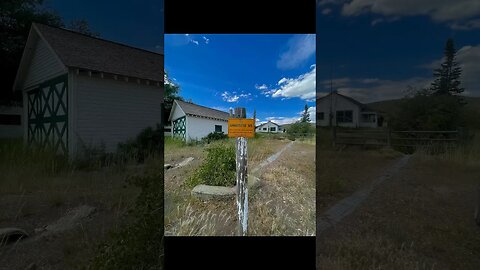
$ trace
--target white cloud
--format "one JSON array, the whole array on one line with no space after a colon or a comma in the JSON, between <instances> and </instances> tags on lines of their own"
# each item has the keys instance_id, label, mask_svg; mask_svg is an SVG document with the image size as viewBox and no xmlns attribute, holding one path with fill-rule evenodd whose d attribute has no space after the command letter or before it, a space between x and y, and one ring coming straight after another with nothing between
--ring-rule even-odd
<instances>
[{"instance_id":1,"label":"white cloud","mask_svg":"<svg viewBox=\"0 0 480 270\"><path fill-rule=\"evenodd\" d=\"M468 20L480 15L480 1L476 0L458 0L454 1L448 0L409 0L405 1L391 0L353 0L348 2L340 1L319 1L323 3L318 5L335 4L343 4L341 13L345 16L355 16L366 13L371 13L389 17L408 16L414 16L421 15L428 16L433 20L437 22L450 22L451 28L458 27L462 20L464 24L476 26L477 22L469 22ZM381 21L377 21L371 25L376 24Z\"/></svg>"},{"instance_id":2,"label":"white cloud","mask_svg":"<svg viewBox=\"0 0 480 270\"><path fill-rule=\"evenodd\" d=\"M246 99L247 100L252 100L251 98L252 94L243 92L237 95L237 92L235 91L231 92L227 91L224 91L221 95L223 100L230 103L237 102L242 98Z\"/></svg>"},{"instance_id":3,"label":"white cloud","mask_svg":"<svg viewBox=\"0 0 480 270\"><path fill-rule=\"evenodd\" d=\"M297 116L291 117L283 117L279 116L273 117L268 117L263 121L257 120L258 125L259 124L264 123L268 121L271 121L280 125L289 124L293 123L300 120L303 113L303 109L302 111L297 113ZM316 112L316 108L317 107L313 106L308 108L308 112L312 123L315 123Z\"/></svg>"},{"instance_id":4,"label":"white cloud","mask_svg":"<svg viewBox=\"0 0 480 270\"><path fill-rule=\"evenodd\" d=\"M433 75L425 77L412 77L400 80L391 80L375 78L360 78L354 79L346 77L333 79L333 90L337 90L340 93L354 98L362 102L367 103L377 101L401 98L408 93L409 88L419 88L429 87L433 79ZM457 51L457 60L462 68L461 86L465 88L464 95L471 96L480 96L480 68L480 44L475 46L465 46ZM325 80L319 83L322 88L317 94L317 98L325 95L330 92L330 80ZM442 59L436 59L430 63L419 66L425 68L433 72L433 69L440 67Z\"/></svg>"},{"instance_id":5,"label":"white cloud","mask_svg":"<svg viewBox=\"0 0 480 270\"><path fill-rule=\"evenodd\" d=\"M327 15L331 13L332 11L332 9L328 8L323 9L321 12L323 15Z\"/></svg>"},{"instance_id":6,"label":"white cloud","mask_svg":"<svg viewBox=\"0 0 480 270\"><path fill-rule=\"evenodd\" d=\"M238 101L240 97L235 94L233 94L227 91L226 91L221 94L223 100L227 102L238 102Z\"/></svg>"},{"instance_id":7,"label":"white cloud","mask_svg":"<svg viewBox=\"0 0 480 270\"><path fill-rule=\"evenodd\" d=\"M285 52L281 53L277 62L277 68L284 70L293 69L298 67L306 62L311 56L315 54L316 45L315 36L314 34L297 34L292 37L288 42L287 46L288 48Z\"/></svg>"},{"instance_id":8,"label":"white cloud","mask_svg":"<svg viewBox=\"0 0 480 270\"><path fill-rule=\"evenodd\" d=\"M192 43L196 45L200 45L199 44L198 40L194 39L194 37L193 36L189 34L186 34L184 35L187 41L187 43Z\"/></svg>"},{"instance_id":9,"label":"white cloud","mask_svg":"<svg viewBox=\"0 0 480 270\"><path fill-rule=\"evenodd\" d=\"M266 91L264 89L262 93L268 97L270 95L275 98L281 97L290 98L297 97L305 100L309 100L315 97L316 69L315 65L310 71L295 78L283 78L278 81L277 86L280 88L272 89Z\"/></svg>"},{"instance_id":10,"label":"white cloud","mask_svg":"<svg viewBox=\"0 0 480 270\"><path fill-rule=\"evenodd\" d=\"M311 122L314 123L316 122L316 107L314 106L310 107L309 106L307 111L309 115ZM304 111L302 111L298 114L302 115Z\"/></svg>"},{"instance_id":11,"label":"white cloud","mask_svg":"<svg viewBox=\"0 0 480 270\"><path fill-rule=\"evenodd\" d=\"M259 85L257 85L256 83L255 88L259 90L265 90L269 88L264 84L260 85Z\"/></svg>"},{"instance_id":12,"label":"white cloud","mask_svg":"<svg viewBox=\"0 0 480 270\"><path fill-rule=\"evenodd\" d=\"M475 19L465 22L454 22L451 24L450 25L451 28L455 30L459 30L466 31L474 29L479 29L480 27L480 19Z\"/></svg>"},{"instance_id":13,"label":"white cloud","mask_svg":"<svg viewBox=\"0 0 480 270\"><path fill-rule=\"evenodd\" d=\"M293 123L299 120L301 118L299 117L267 117L265 122L264 120L263 123L269 121L271 121L275 123L280 125L289 124Z\"/></svg>"},{"instance_id":14,"label":"white cloud","mask_svg":"<svg viewBox=\"0 0 480 270\"><path fill-rule=\"evenodd\" d=\"M164 84L173 85L175 85L175 83L168 78L166 73L164 73Z\"/></svg>"},{"instance_id":15,"label":"white cloud","mask_svg":"<svg viewBox=\"0 0 480 270\"><path fill-rule=\"evenodd\" d=\"M203 36L203 37L205 44L208 44L210 40L211 39L206 38L208 37Z\"/></svg>"},{"instance_id":16,"label":"white cloud","mask_svg":"<svg viewBox=\"0 0 480 270\"><path fill-rule=\"evenodd\" d=\"M396 99L404 97L408 92L409 88L418 88L416 89L427 87L430 85L432 78L413 77L402 80L379 80L375 83L353 87L355 86L338 87L337 90L339 93L344 94L353 98L361 102L367 103L372 102L384 100Z\"/></svg>"},{"instance_id":17,"label":"white cloud","mask_svg":"<svg viewBox=\"0 0 480 270\"><path fill-rule=\"evenodd\" d=\"M221 106L214 106L216 107L211 107L214 109L226 112L229 112L231 108L233 111L233 107L229 107L229 108Z\"/></svg>"}]
</instances>

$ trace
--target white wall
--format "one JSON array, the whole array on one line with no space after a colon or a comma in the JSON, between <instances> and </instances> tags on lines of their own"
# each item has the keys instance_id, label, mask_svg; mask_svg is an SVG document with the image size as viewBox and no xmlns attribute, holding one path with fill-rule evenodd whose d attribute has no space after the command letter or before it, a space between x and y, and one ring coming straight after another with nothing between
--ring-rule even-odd
<instances>
[{"instance_id":1,"label":"white wall","mask_svg":"<svg viewBox=\"0 0 480 270\"><path fill-rule=\"evenodd\" d=\"M138 84L134 81L126 82L122 80L104 79L82 75L73 75L75 98L73 101L75 108L73 129L71 133L70 141L79 144L84 144L88 146L98 145L103 142L108 152L115 151L119 142L124 142L130 138L134 138L145 128L150 126L155 128L157 123L161 123L162 88L150 85Z\"/></svg>"},{"instance_id":2,"label":"white wall","mask_svg":"<svg viewBox=\"0 0 480 270\"><path fill-rule=\"evenodd\" d=\"M378 116L375 112L375 118L376 116L375 122L363 122L362 119L362 113L360 113L360 119L359 126L361 127L376 128L378 125L377 120L378 122Z\"/></svg>"},{"instance_id":3,"label":"white wall","mask_svg":"<svg viewBox=\"0 0 480 270\"><path fill-rule=\"evenodd\" d=\"M21 89L29 88L49 79L56 77L65 73L64 65L60 62L59 62L56 56L47 46L46 42L39 38L33 51L31 61L26 71L25 76L21 85Z\"/></svg>"},{"instance_id":4,"label":"white wall","mask_svg":"<svg viewBox=\"0 0 480 270\"><path fill-rule=\"evenodd\" d=\"M174 109L172 113L171 121L173 124L173 121L181 117L185 116L185 114L181 108L179 108L181 107L175 104L174 107Z\"/></svg>"},{"instance_id":5,"label":"white wall","mask_svg":"<svg viewBox=\"0 0 480 270\"><path fill-rule=\"evenodd\" d=\"M224 134L228 134L228 121L223 121L203 118L190 116L187 116L187 141L194 140L198 140L204 137L210 133L215 131L215 125L222 125L222 130Z\"/></svg>"},{"instance_id":6,"label":"white wall","mask_svg":"<svg viewBox=\"0 0 480 270\"><path fill-rule=\"evenodd\" d=\"M21 120L20 118L21 124L19 125L4 125L0 124L0 138L12 138L23 137L24 132L23 127L24 118L23 115L23 108L18 106L0 106L0 114L9 115L20 115Z\"/></svg>"},{"instance_id":7,"label":"white wall","mask_svg":"<svg viewBox=\"0 0 480 270\"><path fill-rule=\"evenodd\" d=\"M329 117L330 109L333 103L333 115L332 124L335 125L336 123L336 111L340 111L351 110L353 119L352 123L338 123L338 126L345 127L358 127L359 125L360 114L360 109L358 105L343 97L338 95L333 94L333 98L329 96L321 99L317 101L317 112L324 112L324 120L318 120L318 125L323 126L329 126Z\"/></svg>"},{"instance_id":8,"label":"white wall","mask_svg":"<svg viewBox=\"0 0 480 270\"><path fill-rule=\"evenodd\" d=\"M265 133L278 133L279 131L279 127L276 125L270 122L268 122L256 128L256 132ZM272 127L274 127L277 129L274 131L270 131L271 126ZM267 130L263 130L263 128L267 128Z\"/></svg>"}]
</instances>

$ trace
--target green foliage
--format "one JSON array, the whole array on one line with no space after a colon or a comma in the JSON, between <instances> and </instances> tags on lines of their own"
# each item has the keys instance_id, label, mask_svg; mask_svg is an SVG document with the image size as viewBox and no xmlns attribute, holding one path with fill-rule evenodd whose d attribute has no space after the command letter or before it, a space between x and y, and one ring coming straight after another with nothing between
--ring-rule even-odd
<instances>
[{"instance_id":1,"label":"green foliage","mask_svg":"<svg viewBox=\"0 0 480 270\"><path fill-rule=\"evenodd\" d=\"M209 144L209 143L220 140L224 140L228 138L228 136L222 132L210 132L206 137L202 138L202 142L205 143Z\"/></svg>"},{"instance_id":2,"label":"green foliage","mask_svg":"<svg viewBox=\"0 0 480 270\"><path fill-rule=\"evenodd\" d=\"M302 116L300 120L301 123L307 123L311 122L310 116L308 110L308 106L309 105L305 104L304 111L302 114Z\"/></svg>"},{"instance_id":3,"label":"green foliage","mask_svg":"<svg viewBox=\"0 0 480 270\"><path fill-rule=\"evenodd\" d=\"M136 200L134 208L129 211L124 223L120 229L116 231L112 231L108 240L101 244L98 248L97 255L91 262L89 269L161 269L163 259L163 236L164 232L163 215L163 170L157 171L159 172L144 176L133 176L127 179L129 184L141 188L141 191Z\"/></svg>"},{"instance_id":4,"label":"green foliage","mask_svg":"<svg viewBox=\"0 0 480 270\"><path fill-rule=\"evenodd\" d=\"M182 139L177 137L173 137L167 136L164 138L165 144L164 142L165 147L167 147L171 149L176 148L182 147L186 145L185 141Z\"/></svg>"},{"instance_id":5,"label":"green foliage","mask_svg":"<svg viewBox=\"0 0 480 270\"><path fill-rule=\"evenodd\" d=\"M118 151L119 158L126 160L132 158L139 162L142 162L148 157L155 154L161 154L163 147L163 131L159 125L154 129L149 127L140 132L135 139L131 139L124 143L119 143L117 153Z\"/></svg>"},{"instance_id":6,"label":"green foliage","mask_svg":"<svg viewBox=\"0 0 480 270\"><path fill-rule=\"evenodd\" d=\"M12 90L13 84L30 28L32 22L37 22L57 26L63 26L61 17L54 12L42 8L43 0L6 0L0 2L0 71L2 78L0 88L0 101L4 103L21 101L21 93L14 94Z\"/></svg>"},{"instance_id":7,"label":"green foliage","mask_svg":"<svg viewBox=\"0 0 480 270\"><path fill-rule=\"evenodd\" d=\"M413 90L413 94L402 99L399 109L395 114L391 115L391 124L394 129L401 130L455 130L465 125L467 121L463 106L467 104L460 95L464 90L460 85L461 68L455 60L456 54L453 39L448 39L446 43L444 54L444 61L439 69L435 69L434 74L435 79L432 83L430 89Z\"/></svg>"},{"instance_id":8,"label":"green foliage","mask_svg":"<svg viewBox=\"0 0 480 270\"><path fill-rule=\"evenodd\" d=\"M65 27L64 23L61 17L55 11L45 8L43 0L6 0L0 2L0 60L0 72L2 76L0 87L0 102L5 104L20 103L22 99L21 92L12 92L13 83L16 75L31 26L32 22L40 23L57 27ZM70 25L69 29L94 36L98 36L98 34L89 30L89 26L86 20L73 20Z\"/></svg>"},{"instance_id":9,"label":"green foliage","mask_svg":"<svg viewBox=\"0 0 480 270\"><path fill-rule=\"evenodd\" d=\"M186 184L189 187L193 187L200 184L219 186L231 186L235 185L236 157L235 149L233 145L221 143L215 143L206 149L207 152L206 159L200 167L194 173L194 174L187 179Z\"/></svg>"},{"instance_id":10,"label":"green foliage","mask_svg":"<svg viewBox=\"0 0 480 270\"><path fill-rule=\"evenodd\" d=\"M168 117L172 108L174 100L184 100L179 94L180 90L180 86L170 81L169 78L168 74L165 70L164 96L164 121L166 122L168 121Z\"/></svg>"},{"instance_id":11,"label":"green foliage","mask_svg":"<svg viewBox=\"0 0 480 270\"><path fill-rule=\"evenodd\" d=\"M315 131L311 124L307 122L304 122L298 121L292 124L291 124L287 130L287 133L291 135L298 134L304 134L311 133L315 132Z\"/></svg>"},{"instance_id":12,"label":"green foliage","mask_svg":"<svg viewBox=\"0 0 480 270\"><path fill-rule=\"evenodd\" d=\"M464 124L464 120L460 117L463 109L462 106L459 102L457 96L449 95L433 95L424 90L421 90L412 96L404 98L400 104L400 108L396 114L391 116L391 126L396 130L454 130Z\"/></svg>"},{"instance_id":13,"label":"green foliage","mask_svg":"<svg viewBox=\"0 0 480 270\"><path fill-rule=\"evenodd\" d=\"M50 147L45 146L43 147L33 145L28 147L24 145L23 138L16 139L0 139L0 171L12 170L23 170L27 168L36 175L41 176L43 175L47 176L54 175L61 171L67 170L71 168L67 157L63 155L59 155Z\"/></svg>"},{"instance_id":14,"label":"green foliage","mask_svg":"<svg viewBox=\"0 0 480 270\"><path fill-rule=\"evenodd\" d=\"M454 41L450 37L446 43L444 53L444 60L440 68L434 69L434 75L435 79L432 83L431 88L432 93L437 94L461 94L465 89L460 87L460 78L462 70L458 62L455 61L456 53L454 46Z\"/></svg>"}]
</instances>

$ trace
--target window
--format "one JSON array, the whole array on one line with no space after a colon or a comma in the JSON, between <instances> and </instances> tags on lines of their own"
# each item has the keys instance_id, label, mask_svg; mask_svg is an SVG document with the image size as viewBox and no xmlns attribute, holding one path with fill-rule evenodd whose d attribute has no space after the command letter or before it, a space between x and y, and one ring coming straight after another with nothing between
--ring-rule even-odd
<instances>
[{"instance_id":1,"label":"window","mask_svg":"<svg viewBox=\"0 0 480 270\"><path fill-rule=\"evenodd\" d=\"M318 115L318 119L320 120L324 120L324 112L319 112Z\"/></svg>"},{"instance_id":2,"label":"window","mask_svg":"<svg viewBox=\"0 0 480 270\"><path fill-rule=\"evenodd\" d=\"M276 131L276 127L270 127L270 131L273 132L275 132Z\"/></svg>"},{"instance_id":3,"label":"window","mask_svg":"<svg viewBox=\"0 0 480 270\"><path fill-rule=\"evenodd\" d=\"M215 132L219 133L222 132L222 125L215 125Z\"/></svg>"},{"instance_id":4,"label":"window","mask_svg":"<svg viewBox=\"0 0 480 270\"><path fill-rule=\"evenodd\" d=\"M353 121L353 111L349 110L345 110L347 111L337 111L336 114L336 119L337 123L352 123Z\"/></svg>"},{"instance_id":5,"label":"window","mask_svg":"<svg viewBox=\"0 0 480 270\"><path fill-rule=\"evenodd\" d=\"M21 117L22 116L18 115L0 114L0 125L21 125Z\"/></svg>"},{"instance_id":6,"label":"window","mask_svg":"<svg viewBox=\"0 0 480 270\"><path fill-rule=\"evenodd\" d=\"M263 127L262 130L265 131L268 129L265 127Z\"/></svg>"},{"instance_id":7,"label":"window","mask_svg":"<svg viewBox=\"0 0 480 270\"><path fill-rule=\"evenodd\" d=\"M376 121L376 114L372 113L366 113L362 114L362 122L373 123L377 122Z\"/></svg>"}]
</instances>

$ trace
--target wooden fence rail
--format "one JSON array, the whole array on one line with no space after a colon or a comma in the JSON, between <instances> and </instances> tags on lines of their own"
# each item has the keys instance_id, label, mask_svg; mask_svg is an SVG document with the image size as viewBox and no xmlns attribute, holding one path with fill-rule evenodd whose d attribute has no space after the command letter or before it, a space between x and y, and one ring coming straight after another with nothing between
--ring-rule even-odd
<instances>
[{"instance_id":1,"label":"wooden fence rail","mask_svg":"<svg viewBox=\"0 0 480 270\"><path fill-rule=\"evenodd\" d=\"M443 131L426 131L408 130L396 131L388 129L342 129L333 131L333 137L334 145L362 145L385 146L417 147L428 147L438 145L455 144L459 142L459 131L455 130Z\"/></svg>"}]
</instances>

